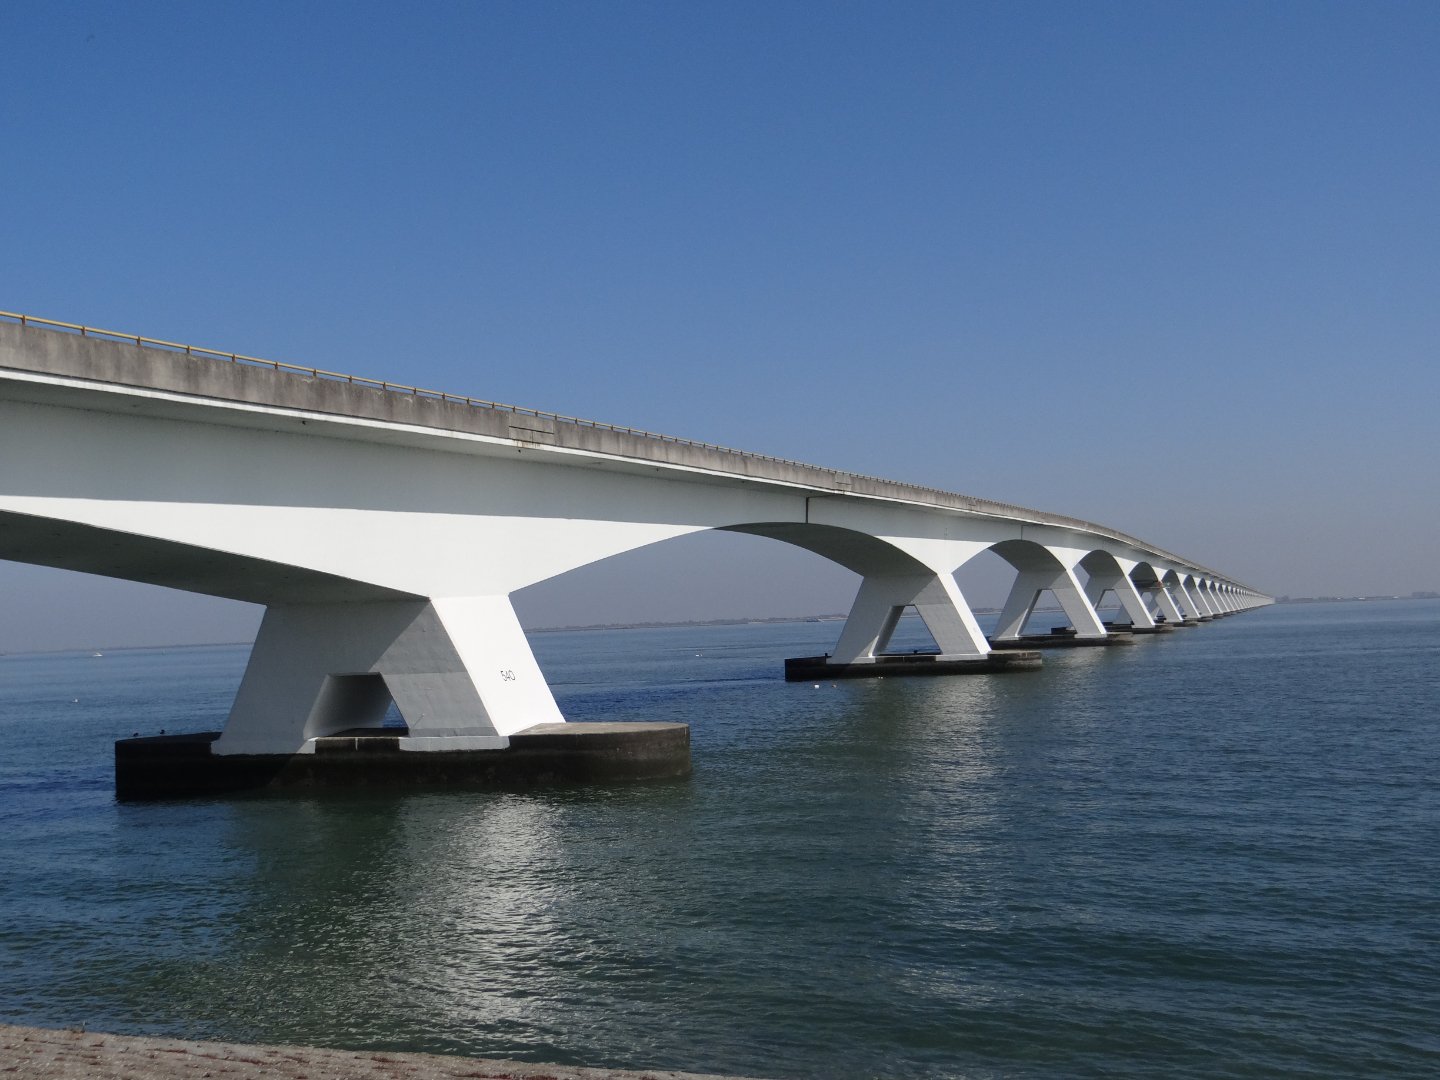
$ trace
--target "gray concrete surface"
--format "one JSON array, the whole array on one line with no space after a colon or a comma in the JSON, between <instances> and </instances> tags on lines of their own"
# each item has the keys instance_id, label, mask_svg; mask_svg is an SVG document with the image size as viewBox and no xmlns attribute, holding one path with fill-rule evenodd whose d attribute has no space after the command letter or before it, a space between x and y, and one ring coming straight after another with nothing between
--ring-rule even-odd
<instances>
[{"instance_id":1,"label":"gray concrete surface","mask_svg":"<svg viewBox=\"0 0 1440 1080\"><path fill-rule=\"evenodd\" d=\"M490 436L535 446L555 446L630 459L703 469L747 478L797 484L834 494L856 494L950 508L986 516L1085 531L1149 551L1180 563L1195 564L1115 530L1083 520L959 494L816 467L793 464L571 422L271 368L255 364L204 357L169 349L0 321L0 368L74 378L220 400Z\"/></svg>"}]
</instances>

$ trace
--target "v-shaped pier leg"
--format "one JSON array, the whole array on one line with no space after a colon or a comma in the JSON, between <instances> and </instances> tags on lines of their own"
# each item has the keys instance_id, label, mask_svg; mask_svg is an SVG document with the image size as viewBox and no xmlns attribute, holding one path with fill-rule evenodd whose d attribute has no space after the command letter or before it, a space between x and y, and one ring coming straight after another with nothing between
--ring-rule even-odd
<instances>
[{"instance_id":1,"label":"v-shaped pier leg","mask_svg":"<svg viewBox=\"0 0 1440 1080\"><path fill-rule=\"evenodd\" d=\"M988 654L990 649L952 575L946 574L920 575L872 575L864 578L830 662L834 664L868 663L884 652L905 607L914 604L940 649L940 659L976 658Z\"/></svg>"},{"instance_id":2,"label":"v-shaped pier leg","mask_svg":"<svg viewBox=\"0 0 1440 1080\"><path fill-rule=\"evenodd\" d=\"M1156 625L1137 589L1127 574L1117 570L1108 573L1098 570L1091 573L1085 588L1086 597L1092 606L1097 608L1105 592L1113 590L1134 627L1149 629Z\"/></svg>"},{"instance_id":3,"label":"v-shaped pier leg","mask_svg":"<svg viewBox=\"0 0 1440 1080\"><path fill-rule=\"evenodd\" d=\"M1072 570L1063 568L1020 570L999 619L995 635L995 640L1012 640L1020 637L1043 591L1048 590L1054 594L1079 637L1105 637L1106 631L1098 615L1085 594Z\"/></svg>"},{"instance_id":4,"label":"v-shaped pier leg","mask_svg":"<svg viewBox=\"0 0 1440 1080\"><path fill-rule=\"evenodd\" d=\"M477 749L506 746L508 736L535 724L564 722L506 596L280 606L268 608L231 712L214 754L294 754L314 747L310 740L349 728L379 724L392 697L410 729L404 749Z\"/></svg>"}]
</instances>

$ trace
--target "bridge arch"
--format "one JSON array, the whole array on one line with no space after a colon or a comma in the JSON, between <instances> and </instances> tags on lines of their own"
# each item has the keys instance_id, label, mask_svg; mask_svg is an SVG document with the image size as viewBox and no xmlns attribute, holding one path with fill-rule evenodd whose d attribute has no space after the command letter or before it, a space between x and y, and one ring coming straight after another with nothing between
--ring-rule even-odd
<instances>
[{"instance_id":1,"label":"bridge arch","mask_svg":"<svg viewBox=\"0 0 1440 1080\"><path fill-rule=\"evenodd\" d=\"M768 537L814 552L863 576L832 657L835 663L867 663L884 653L905 609L914 605L944 657L971 657L985 654L990 648L952 574L963 558L922 558L923 544L908 550L896 542L860 529L810 522L749 522L721 527L725 531Z\"/></svg>"},{"instance_id":2,"label":"bridge arch","mask_svg":"<svg viewBox=\"0 0 1440 1080\"><path fill-rule=\"evenodd\" d=\"M1123 613L1129 616L1129 625L1134 628L1149 629L1155 627L1155 620L1148 610L1131 574L1116 556L1107 549L1099 548L1088 553L1080 564L1087 571L1086 595L1092 606L1098 610L1106 593L1113 593L1119 602Z\"/></svg>"},{"instance_id":3,"label":"bridge arch","mask_svg":"<svg viewBox=\"0 0 1440 1080\"><path fill-rule=\"evenodd\" d=\"M1166 622L1177 625L1184 622L1185 616L1176 602L1171 589L1178 580L1170 569L1149 561L1140 561L1131 572L1131 579L1143 599L1148 596L1153 604L1152 619L1162 615Z\"/></svg>"},{"instance_id":4,"label":"bridge arch","mask_svg":"<svg viewBox=\"0 0 1440 1080\"><path fill-rule=\"evenodd\" d=\"M1078 634L1083 637L1104 637L1107 632L1074 572L1084 556L1079 550L1065 549L1068 557L1062 559L1056 549L1034 540L1014 538L991 544L989 548L1016 568L1017 576L997 621L994 637L997 641L1014 640L1022 635L1042 594L1047 590L1053 594Z\"/></svg>"},{"instance_id":5,"label":"bridge arch","mask_svg":"<svg viewBox=\"0 0 1440 1080\"><path fill-rule=\"evenodd\" d=\"M1187 621L1198 620L1207 615L1206 610L1201 607L1197 592L1197 576L1191 572L1175 572L1174 595Z\"/></svg>"}]
</instances>

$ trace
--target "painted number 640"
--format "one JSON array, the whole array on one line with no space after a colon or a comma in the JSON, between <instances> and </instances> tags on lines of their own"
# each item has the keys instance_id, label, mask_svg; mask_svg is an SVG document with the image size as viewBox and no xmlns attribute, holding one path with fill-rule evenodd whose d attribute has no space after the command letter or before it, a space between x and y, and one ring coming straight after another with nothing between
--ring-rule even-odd
<instances>
[{"instance_id":1,"label":"painted number 640","mask_svg":"<svg viewBox=\"0 0 1440 1080\"><path fill-rule=\"evenodd\" d=\"M505 681L516 681L516 676L512 670L500 670L500 677Z\"/></svg>"}]
</instances>

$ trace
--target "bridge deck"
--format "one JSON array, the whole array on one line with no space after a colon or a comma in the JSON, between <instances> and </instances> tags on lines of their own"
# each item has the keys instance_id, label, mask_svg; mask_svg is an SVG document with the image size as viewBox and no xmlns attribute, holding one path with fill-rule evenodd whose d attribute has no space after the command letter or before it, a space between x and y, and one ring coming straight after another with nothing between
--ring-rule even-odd
<instances>
[{"instance_id":1,"label":"bridge deck","mask_svg":"<svg viewBox=\"0 0 1440 1080\"><path fill-rule=\"evenodd\" d=\"M1092 522L975 497L752 454L642 432L496 406L468 403L466 399L374 386L347 376L197 355L175 348L0 321L0 379L6 369L231 403L475 435L541 449L557 448L801 487L828 494L857 496L941 508L984 517L1074 530L1115 541L1213 574L1201 566L1123 533Z\"/></svg>"}]
</instances>

